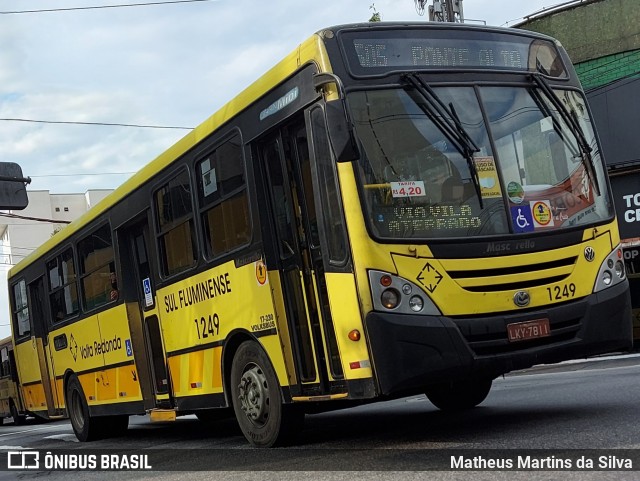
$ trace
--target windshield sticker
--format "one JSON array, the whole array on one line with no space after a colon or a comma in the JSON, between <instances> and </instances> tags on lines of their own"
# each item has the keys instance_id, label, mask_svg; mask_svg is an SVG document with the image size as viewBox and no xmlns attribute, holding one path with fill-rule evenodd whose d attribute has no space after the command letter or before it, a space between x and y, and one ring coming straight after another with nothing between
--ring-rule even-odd
<instances>
[{"instance_id":1,"label":"windshield sticker","mask_svg":"<svg viewBox=\"0 0 640 481\"><path fill-rule=\"evenodd\" d=\"M524 205L510 208L512 220L513 221L514 231L518 233L531 232L534 230L534 223L532 214L529 206Z\"/></svg>"},{"instance_id":2,"label":"windshield sticker","mask_svg":"<svg viewBox=\"0 0 640 481\"><path fill-rule=\"evenodd\" d=\"M424 181L406 181L404 182L390 182L392 197L421 197L426 195Z\"/></svg>"},{"instance_id":3,"label":"windshield sticker","mask_svg":"<svg viewBox=\"0 0 640 481\"><path fill-rule=\"evenodd\" d=\"M510 201L515 204L520 204L523 202L525 194L522 185L517 182L511 181L507 186L507 194Z\"/></svg>"},{"instance_id":4,"label":"windshield sticker","mask_svg":"<svg viewBox=\"0 0 640 481\"><path fill-rule=\"evenodd\" d=\"M493 157L474 157L474 161L478 175L482 198L501 198L502 194L498 177L496 166Z\"/></svg>"},{"instance_id":5,"label":"windshield sticker","mask_svg":"<svg viewBox=\"0 0 640 481\"><path fill-rule=\"evenodd\" d=\"M545 185L529 185L525 187L514 180L507 185L507 193L511 203L525 205L532 215L535 228L545 228L567 226L572 226L584 221L584 219L595 211L595 199L593 189L590 188L588 176L583 166L580 166L563 181L553 186ZM515 217L512 218L516 227Z\"/></svg>"},{"instance_id":6,"label":"windshield sticker","mask_svg":"<svg viewBox=\"0 0 640 481\"><path fill-rule=\"evenodd\" d=\"M535 225L535 227L541 227L541 228L554 226L554 221L553 217L550 203L547 199L543 201L530 202L530 205Z\"/></svg>"}]
</instances>

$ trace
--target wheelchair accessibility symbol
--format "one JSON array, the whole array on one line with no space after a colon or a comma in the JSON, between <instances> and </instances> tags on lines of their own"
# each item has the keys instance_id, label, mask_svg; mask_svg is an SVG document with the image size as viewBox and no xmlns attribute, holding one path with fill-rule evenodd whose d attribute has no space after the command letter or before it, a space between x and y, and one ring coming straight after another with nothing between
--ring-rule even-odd
<instances>
[{"instance_id":1,"label":"wheelchair accessibility symbol","mask_svg":"<svg viewBox=\"0 0 640 481\"><path fill-rule=\"evenodd\" d=\"M515 232L521 233L522 232L530 232L534 230L534 223L531 210L529 206L522 206L510 207L512 220L514 227Z\"/></svg>"}]
</instances>

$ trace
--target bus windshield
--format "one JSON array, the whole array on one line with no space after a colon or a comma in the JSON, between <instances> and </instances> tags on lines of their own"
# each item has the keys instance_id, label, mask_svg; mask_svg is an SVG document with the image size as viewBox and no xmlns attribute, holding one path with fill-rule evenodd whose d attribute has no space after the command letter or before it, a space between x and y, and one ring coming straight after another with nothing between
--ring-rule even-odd
<instances>
[{"instance_id":1,"label":"bus windshield","mask_svg":"<svg viewBox=\"0 0 640 481\"><path fill-rule=\"evenodd\" d=\"M347 98L363 152L359 167L367 219L373 234L379 238L398 239L468 237L530 233L581 226L612 219L613 212L601 159L584 97L574 90L549 89L547 93L538 86L466 86L428 87L432 98L418 87L409 84L402 88L376 89L352 92Z\"/></svg>"}]
</instances>

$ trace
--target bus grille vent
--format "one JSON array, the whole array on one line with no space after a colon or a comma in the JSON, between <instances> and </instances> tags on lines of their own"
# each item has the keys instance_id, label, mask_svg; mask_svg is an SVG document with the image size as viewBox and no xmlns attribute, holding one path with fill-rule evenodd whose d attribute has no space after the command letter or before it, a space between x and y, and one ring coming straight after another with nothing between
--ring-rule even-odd
<instances>
[{"instance_id":1,"label":"bus grille vent","mask_svg":"<svg viewBox=\"0 0 640 481\"><path fill-rule=\"evenodd\" d=\"M577 260L577 256L570 257L542 263L521 265L498 268L455 270L447 271L448 275L454 280L465 290L471 292L494 292L499 291L525 289L562 281L569 277Z\"/></svg>"}]
</instances>

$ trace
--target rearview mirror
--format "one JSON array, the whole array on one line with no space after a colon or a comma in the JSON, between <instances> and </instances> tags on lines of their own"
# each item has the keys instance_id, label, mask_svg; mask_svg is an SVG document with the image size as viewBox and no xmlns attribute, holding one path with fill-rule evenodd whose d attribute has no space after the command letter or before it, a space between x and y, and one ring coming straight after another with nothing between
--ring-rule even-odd
<instances>
[{"instance_id":1,"label":"rearview mirror","mask_svg":"<svg viewBox=\"0 0 640 481\"><path fill-rule=\"evenodd\" d=\"M23 177L22 170L18 164L10 162L0 162L0 209L21 210L26 208L28 204L28 199L25 185L30 183L32 179Z\"/></svg>"},{"instance_id":2,"label":"rearview mirror","mask_svg":"<svg viewBox=\"0 0 640 481\"><path fill-rule=\"evenodd\" d=\"M348 121L343 100L339 100L327 101L325 105L326 119L328 133L330 141L335 157L338 162L347 162L352 161L358 158L358 153L352 129Z\"/></svg>"}]
</instances>

